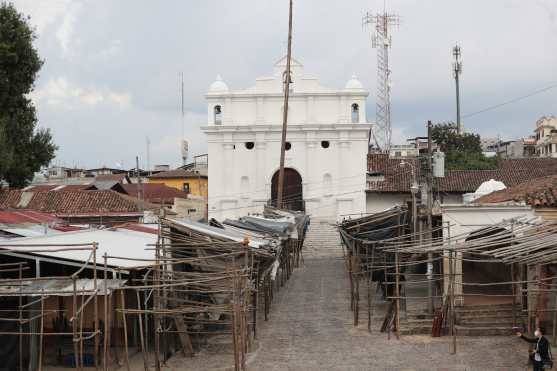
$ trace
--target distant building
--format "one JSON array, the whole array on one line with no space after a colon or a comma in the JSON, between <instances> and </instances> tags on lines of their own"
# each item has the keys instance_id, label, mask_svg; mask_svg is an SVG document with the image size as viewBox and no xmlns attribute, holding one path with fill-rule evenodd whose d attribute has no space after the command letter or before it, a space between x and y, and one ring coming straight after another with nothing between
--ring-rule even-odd
<instances>
[{"instance_id":1,"label":"distant building","mask_svg":"<svg viewBox=\"0 0 557 371\"><path fill-rule=\"evenodd\" d=\"M557 159L532 157L534 158L508 159L500 161L498 168L491 170L447 170L443 178L434 178L434 191L439 197L439 201L443 204L463 204L463 194L475 192L482 183L491 179L503 182L508 187L512 187L526 180L551 175L557 175ZM418 180L422 170L418 159L405 159L405 165L401 164L401 160L396 158L389 158L387 154L369 154L368 159L367 205L367 213L373 213L382 211L397 205L405 204L411 200L410 187L413 181L412 176L412 166L415 170L415 175Z\"/></svg>"},{"instance_id":2,"label":"distant building","mask_svg":"<svg viewBox=\"0 0 557 371\"><path fill-rule=\"evenodd\" d=\"M208 190L208 176L199 171L191 171L178 168L178 169L167 171L157 173L147 177L149 183L156 183L165 185L176 189L182 191L187 195L201 196L206 198Z\"/></svg>"},{"instance_id":3,"label":"distant building","mask_svg":"<svg viewBox=\"0 0 557 371\"><path fill-rule=\"evenodd\" d=\"M193 161L184 165L179 167L179 169L181 169L189 171L197 172L203 175L208 175L208 154L203 154L195 156L194 155Z\"/></svg>"},{"instance_id":4,"label":"distant building","mask_svg":"<svg viewBox=\"0 0 557 371\"><path fill-rule=\"evenodd\" d=\"M495 151L493 150L497 148L497 146L500 141L498 138L481 137L480 140L480 144L482 152L490 152Z\"/></svg>"},{"instance_id":5,"label":"distant building","mask_svg":"<svg viewBox=\"0 0 557 371\"><path fill-rule=\"evenodd\" d=\"M370 127L366 118L366 100L369 93L354 75L342 89L333 89L322 86L317 78L306 73L302 64L295 59L291 59L291 80L286 143L284 197L286 207L305 211L312 216L335 220L346 214L359 214L365 211L366 158ZM278 192L278 181L283 113L284 80L287 58L283 57L275 64L271 76L257 78L254 86L239 90L230 90L219 76L211 85L207 94L208 122L202 129L207 136L209 161L209 217L222 219L259 211L267 203L276 204Z\"/></svg>"},{"instance_id":6,"label":"distant building","mask_svg":"<svg viewBox=\"0 0 557 371\"><path fill-rule=\"evenodd\" d=\"M535 130L536 144L536 153L541 157L557 157L557 118L554 116L544 116L537 121Z\"/></svg>"},{"instance_id":7,"label":"distant building","mask_svg":"<svg viewBox=\"0 0 557 371\"><path fill-rule=\"evenodd\" d=\"M60 166L52 166L40 172L42 173L36 173L35 177L32 183L36 184L49 182L54 183L62 184L66 183L73 184L79 184L85 182L89 182L91 179L86 179L88 175L86 170L78 168L71 168Z\"/></svg>"},{"instance_id":8,"label":"distant building","mask_svg":"<svg viewBox=\"0 0 557 371\"><path fill-rule=\"evenodd\" d=\"M417 157L419 156L419 149L413 144L406 144L404 145L392 145L390 148L389 157L394 158Z\"/></svg>"},{"instance_id":9,"label":"distant building","mask_svg":"<svg viewBox=\"0 0 557 371\"><path fill-rule=\"evenodd\" d=\"M127 173L127 171L120 168L109 168L105 166L104 166L100 168L87 169L86 171L89 176L109 175L114 174L120 174Z\"/></svg>"},{"instance_id":10,"label":"distant building","mask_svg":"<svg viewBox=\"0 0 557 371\"><path fill-rule=\"evenodd\" d=\"M536 156L536 138L522 138L522 139L507 141L501 141L496 144L495 150L496 154L502 158L506 158L510 159L515 158L525 158L532 157Z\"/></svg>"}]
</instances>

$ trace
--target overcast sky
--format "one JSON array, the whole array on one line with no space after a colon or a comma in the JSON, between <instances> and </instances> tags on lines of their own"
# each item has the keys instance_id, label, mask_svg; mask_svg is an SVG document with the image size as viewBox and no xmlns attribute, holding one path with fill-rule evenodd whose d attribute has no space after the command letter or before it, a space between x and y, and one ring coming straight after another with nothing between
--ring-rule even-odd
<instances>
[{"instance_id":1,"label":"overcast sky","mask_svg":"<svg viewBox=\"0 0 557 371\"><path fill-rule=\"evenodd\" d=\"M33 96L37 106L40 125L51 129L59 149L56 162L69 166L95 167L99 165L132 167L138 154L144 167L146 154L146 138L150 139L150 164L180 164L179 72L184 72L185 79L186 136L193 154L205 153L206 139L199 129L207 120L204 95L218 73L232 89L250 87L257 76L270 75L274 62L286 53L287 0L179 0L171 1L117 0L14 0L15 7L29 16L39 35L36 44L45 62ZM451 71L451 48L457 42L461 44L463 57L462 92L463 115L521 96L557 83L557 0L392 0L387 7L401 16L401 25L393 30L391 57L393 138L400 143L412 135L423 134L426 120L441 121L455 120L454 87ZM383 9L383 0L294 0L293 55L304 64L307 72L318 76L325 86L342 87L354 72L369 90L368 109L370 119L375 120L376 50L372 49L370 31L362 26L361 18L367 10L377 12ZM557 114L557 88L494 110L465 118L464 127L483 136L520 137L530 135L537 119L544 115Z\"/></svg>"}]
</instances>

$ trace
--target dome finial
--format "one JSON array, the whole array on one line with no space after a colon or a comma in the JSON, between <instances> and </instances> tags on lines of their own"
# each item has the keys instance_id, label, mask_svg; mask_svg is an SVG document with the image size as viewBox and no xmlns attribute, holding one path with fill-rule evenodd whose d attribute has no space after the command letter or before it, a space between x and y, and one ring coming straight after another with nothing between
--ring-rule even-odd
<instances>
[{"instance_id":1,"label":"dome finial","mask_svg":"<svg viewBox=\"0 0 557 371\"><path fill-rule=\"evenodd\" d=\"M220 74L217 74L217 75L214 82L213 82L209 88L209 93L221 93L228 92L228 87L224 81L223 80Z\"/></svg>"},{"instance_id":2,"label":"dome finial","mask_svg":"<svg viewBox=\"0 0 557 371\"><path fill-rule=\"evenodd\" d=\"M351 79L347 82L345 86L345 90L364 90L363 84L359 81L355 73L353 73Z\"/></svg>"}]
</instances>

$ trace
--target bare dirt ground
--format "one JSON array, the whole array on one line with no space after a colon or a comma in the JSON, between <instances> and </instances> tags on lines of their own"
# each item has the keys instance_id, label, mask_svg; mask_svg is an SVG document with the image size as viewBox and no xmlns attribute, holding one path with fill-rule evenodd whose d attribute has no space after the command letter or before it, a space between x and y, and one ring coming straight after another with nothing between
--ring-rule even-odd
<instances>
[{"instance_id":1,"label":"bare dirt ground","mask_svg":"<svg viewBox=\"0 0 557 371\"><path fill-rule=\"evenodd\" d=\"M353 371L360 370L420 371L527 370L527 344L514 337L462 337L458 339L458 351L456 355L449 355L449 338L432 338L428 336L403 336L398 340L378 331L380 323L375 320L372 333L368 333L366 322L355 329L352 324L352 317L349 307L348 282L340 249L313 249L306 250L305 265L295 271L292 277L275 297L269 322L259 321L257 338L248 357L248 371L291 370L302 371L325 370ZM221 350L230 348L226 345L229 339L215 339L210 347L192 358L182 358L178 356L168 361L165 370L233 370L232 354L223 354ZM143 370L140 354L132 357L132 370Z\"/></svg>"}]
</instances>

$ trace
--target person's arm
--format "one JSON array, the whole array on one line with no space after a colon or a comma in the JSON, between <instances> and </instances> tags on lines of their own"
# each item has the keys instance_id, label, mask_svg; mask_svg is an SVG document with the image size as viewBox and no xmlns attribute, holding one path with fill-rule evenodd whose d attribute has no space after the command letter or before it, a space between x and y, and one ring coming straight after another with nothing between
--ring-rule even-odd
<instances>
[{"instance_id":1,"label":"person's arm","mask_svg":"<svg viewBox=\"0 0 557 371\"><path fill-rule=\"evenodd\" d=\"M520 332L516 334L519 337L523 340L529 343L537 343L537 338L529 338L525 336L521 333Z\"/></svg>"}]
</instances>

